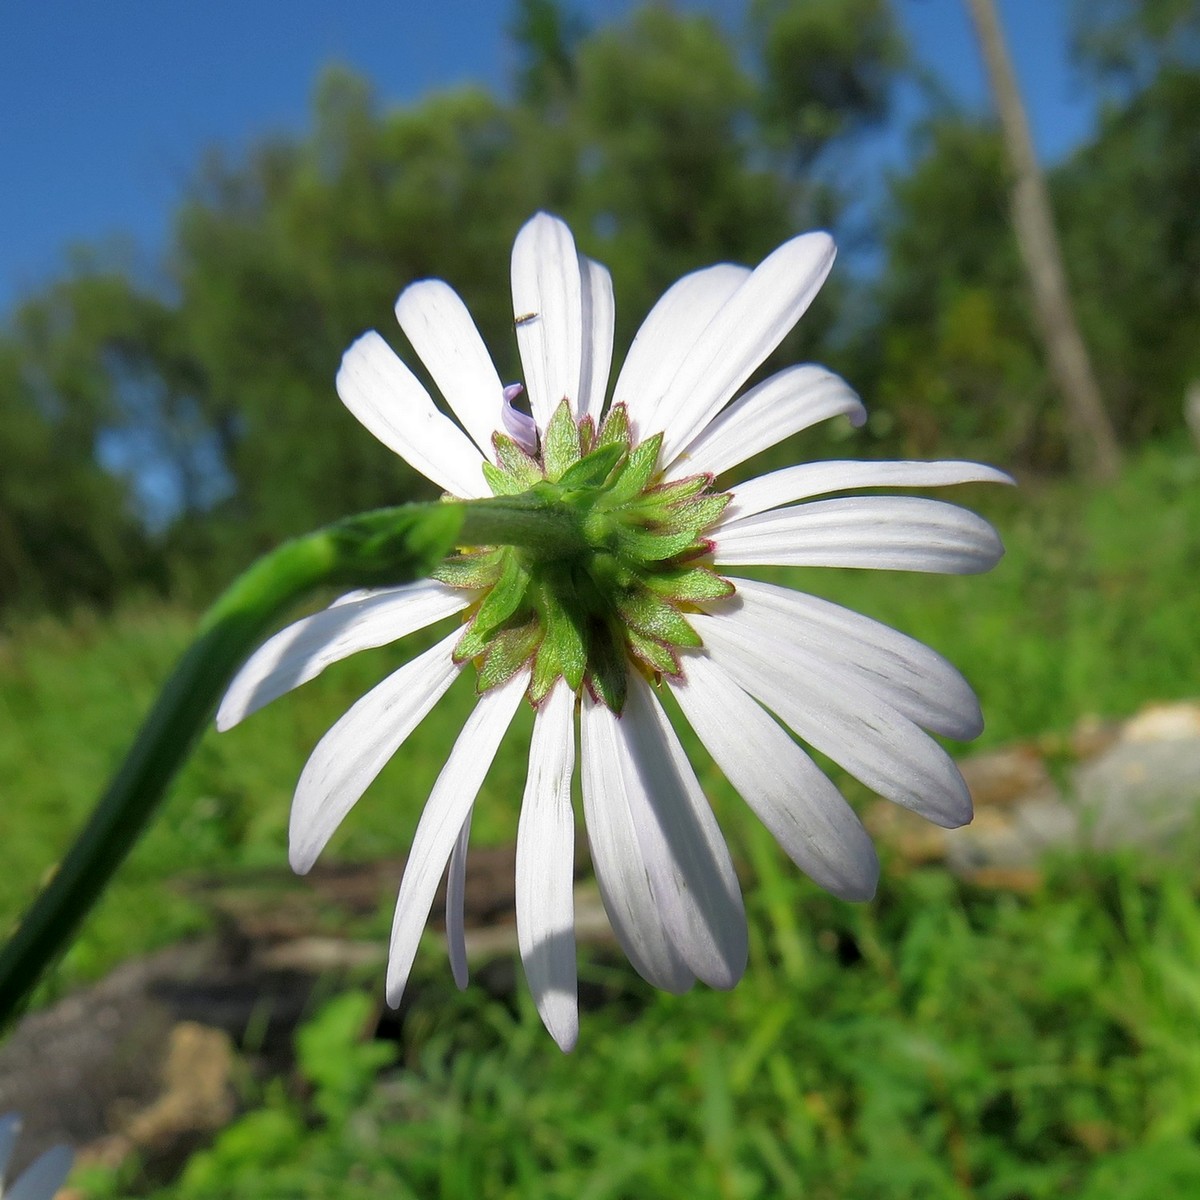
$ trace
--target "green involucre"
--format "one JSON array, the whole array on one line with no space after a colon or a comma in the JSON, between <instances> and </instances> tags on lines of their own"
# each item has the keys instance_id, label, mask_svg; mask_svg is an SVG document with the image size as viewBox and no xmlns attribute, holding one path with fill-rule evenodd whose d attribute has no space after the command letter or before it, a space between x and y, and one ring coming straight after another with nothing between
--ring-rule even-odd
<instances>
[{"instance_id":1,"label":"green involucre","mask_svg":"<svg viewBox=\"0 0 1200 1200\"><path fill-rule=\"evenodd\" d=\"M529 699L537 705L560 678L574 691L586 686L595 698L619 713L623 708L629 664L648 674L680 675L679 649L702 644L687 618L690 605L731 595L734 587L702 560L712 549L704 534L719 519L731 497L713 491L712 475L695 475L663 484L658 465L661 434L634 446L624 405L615 405L597 431L589 417L576 424L565 400L553 414L536 457L502 433L494 436L497 462L484 468L496 497L522 497L562 513L579 535L543 545L465 547L434 572L447 585L481 592L454 653L457 662L475 661L480 693L499 685L527 666L531 671Z\"/></svg>"}]
</instances>

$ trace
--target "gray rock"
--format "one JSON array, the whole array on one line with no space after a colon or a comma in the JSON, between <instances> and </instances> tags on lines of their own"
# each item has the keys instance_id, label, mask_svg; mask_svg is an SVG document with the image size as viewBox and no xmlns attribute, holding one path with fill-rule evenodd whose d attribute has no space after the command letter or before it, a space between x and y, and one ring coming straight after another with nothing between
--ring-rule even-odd
<instances>
[{"instance_id":1,"label":"gray rock","mask_svg":"<svg viewBox=\"0 0 1200 1200\"><path fill-rule=\"evenodd\" d=\"M1159 854L1188 853L1200 847L1200 702L1178 702L1150 705L1124 722L1083 721L1070 735L1019 744L969 757L960 764L975 804L975 821L959 830L940 830L881 801L866 814L869 828L914 863L940 861L965 877L981 883L1021 887L1036 885L1040 861L1049 850L1110 850L1132 847ZM1055 784L1047 761L1063 763L1064 787Z\"/></svg>"},{"instance_id":2,"label":"gray rock","mask_svg":"<svg viewBox=\"0 0 1200 1200\"><path fill-rule=\"evenodd\" d=\"M1077 769L1074 780L1078 814L1083 842L1101 850L1132 846L1170 851L1182 836L1194 830L1200 807L1200 738L1179 738L1150 742L1121 742L1096 760Z\"/></svg>"}]
</instances>

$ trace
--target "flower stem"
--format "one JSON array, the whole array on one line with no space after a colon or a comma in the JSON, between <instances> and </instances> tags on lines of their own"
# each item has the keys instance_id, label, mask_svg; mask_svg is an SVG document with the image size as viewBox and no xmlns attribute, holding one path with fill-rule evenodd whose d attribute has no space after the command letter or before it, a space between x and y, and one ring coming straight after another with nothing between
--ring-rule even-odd
<instances>
[{"instance_id":1,"label":"flower stem","mask_svg":"<svg viewBox=\"0 0 1200 1200\"><path fill-rule=\"evenodd\" d=\"M361 514L286 543L254 564L216 601L200 625L198 635L168 679L121 766L76 841L0 955L0 1029L15 1015L46 967L62 953L76 929L145 828L169 784L209 720L219 698L244 658L282 613L317 588L327 586L387 586L426 575L465 535L475 539L478 525L493 542L505 541L504 513L509 511L514 541L523 545L540 528L546 537L562 527L562 520L521 516L524 506L510 502L497 507L485 502L416 504Z\"/></svg>"},{"instance_id":2,"label":"flower stem","mask_svg":"<svg viewBox=\"0 0 1200 1200\"><path fill-rule=\"evenodd\" d=\"M588 548L581 518L574 508L558 496L552 485L536 484L530 491L515 496L502 496L466 502L463 526L458 540L462 545L519 545L544 561L573 556Z\"/></svg>"}]
</instances>

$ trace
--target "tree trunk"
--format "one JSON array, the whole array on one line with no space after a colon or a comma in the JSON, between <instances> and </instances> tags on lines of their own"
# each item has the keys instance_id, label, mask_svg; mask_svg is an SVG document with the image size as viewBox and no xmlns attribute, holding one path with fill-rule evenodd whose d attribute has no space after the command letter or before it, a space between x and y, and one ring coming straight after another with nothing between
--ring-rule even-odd
<instances>
[{"instance_id":1,"label":"tree trunk","mask_svg":"<svg viewBox=\"0 0 1200 1200\"><path fill-rule=\"evenodd\" d=\"M1066 407L1068 448L1075 466L1102 481L1114 480L1120 469L1120 451L1072 305L1045 184L1036 159L1026 115L993 0L966 0L981 46L1013 175L1011 202L1013 224L1033 298L1037 321L1050 366Z\"/></svg>"}]
</instances>

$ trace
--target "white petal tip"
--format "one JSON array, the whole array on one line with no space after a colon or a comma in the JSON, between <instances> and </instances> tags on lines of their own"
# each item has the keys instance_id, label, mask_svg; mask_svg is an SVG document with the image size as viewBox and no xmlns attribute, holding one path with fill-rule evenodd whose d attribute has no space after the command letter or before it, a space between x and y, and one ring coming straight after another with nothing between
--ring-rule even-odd
<instances>
[{"instance_id":1,"label":"white petal tip","mask_svg":"<svg viewBox=\"0 0 1200 1200\"><path fill-rule=\"evenodd\" d=\"M961 723L950 736L953 736L956 740L969 741L976 739L982 734L985 726L984 718L981 709L976 708L974 711L961 713Z\"/></svg>"},{"instance_id":2,"label":"white petal tip","mask_svg":"<svg viewBox=\"0 0 1200 1200\"><path fill-rule=\"evenodd\" d=\"M565 222L560 218L544 210L540 210L528 219L522 227L522 231L527 230L536 230L540 228L567 227Z\"/></svg>"},{"instance_id":3,"label":"white petal tip","mask_svg":"<svg viewBox=\"0 0 1200 1200\"><path fill-rule=\"evenodd\" d=\"M968 794L964 801L950 804L938 811L920 811L920 815L942 828L949 829L961 828L971 823L974 815L972 802Z\"/></svg>"},{"instance_id":4,"label":"white petal tip","mask_svg":"<svg viewBox=\"0 0 1200 1200\"><path fill-rule=\"evenodd\" d=\"M366 357L376 355L382 350L393 353L381 335L376 330L369 330L360 335L346 350L343 354L335 380L335 386L340 396L350 374L363 362Z\"/></svg>"},{"instance_id":5,"label":"white petal tip","mask_svg":"<svg viewBox=\"0 0 1200 1200\"><path fill-rule=\"evenodd\" d=\"M432 291L449 290L449 286L444 281L434 278L427 278L414 281L406 286L399 294L395 303L394 308L397 318L403 326L404 313L411 308L414 303L418 303L421 296L428 294Z\"/></svg>"},{"instance_id":6,"label":"white petal tip","mask_svg":"<svg viewBox=\"0 0 1200 1200\"><path fill-rule=\"evenodd\" d=\"M836 882L821 885L835 897L847 902L860 903L871 901L876 895L880 874L880 866L876 857L871 867Z\"/></svg>"},{"instance_id":7,"label":"white petal tip","mask_svg":"<svg viewBox=\"0 0 1200 1200\"><path fill-rule=\"evenodd\" d=\"M571 1053L577 1044L578 1038L578 1023L566 1028L556 1028L546 1026L553 1039L563 1053Z\"/></svg>"},{"instance_id":8,"label":"white petal tip","mask_svg":"<svg viewBox=\"0 0 1200 1200\"><path fill-rule=\"evenodd\" d=\"M782 245L771 257L781 253L796 257L798 263L816 276L818 287L832 268L837 252L836 244L831 234L822 230L817 230L798 235Z\"/></svg>"},{"instance_id":9,"label":"white petal tip","mask_svg":"<svg viewBox=\"0 0 1200 1200\"><path fill-rule=\"evenodd\" d=\"M398 969L393 961L389 960L385 986L385 1001L390 1008L396 1009L400 1007L408 984L411 965L402 972Z\"/></svg>"},{"instance_id":10,"label":"white petal tip","mask_svg":"<svg viewBox=\"0 0 1200 1200\"><path fill-rule=\"evenodd\" d=\"M748 953L738 961L723 963L715 970L707 971L703 981L715 990L726 991L732 990L740 981L744 975L748 960Z\"/></svg>"},{"instance_id":11,"label":"white petal tip","mask_svg":"<svg viewBox=\"0 0 1200 1200\"><path fill-rule=\"evenodd\" d=\"M577 994L563 990L556 990L539 997L535 997L539 1016L544 1026L560 1049L565 1053L571 1052L577 1043L579 1028Z\"/></svg>"},{"instance_id":12,"label":"white petal tip","mask_svg":"<svg viewBox=\"0 0 1200 1200\"><path fill-rule=\"evenodd\" d=\"M848 889L837 898L853 903L866 903L872 901L876 896L878 884L878 878L869 885L856 889Z\"/></svg>"},{"instance_id":13,"label":"white petal tip","mask_svg":"<svg viewBox=\"0 0 1200 1200\"><path fill-rule=\"evenodd\" d=\"M824 230L816 230L800 236L809 240L811 244L829 256L831 260L837 255L837 246L832 234Z\"/></svg>"},{"instance_id":14,"label":"white petal tip","mask_svg":"<svg viewBox=\"0 0 1200 1200\"><path fill-rule=\"evenodd\" d=\"M1017 481L1010 473L986 463L971 462L963 462L962 466L971 470L970 477L962 479L963 483L990 483L1017 487Z\"/></svg>"},{"instance_id":15,"label":"white petal tip","mask_svg":"<svg viewBox=\"0 0 1200 1200\"><path fill-rule=\"evenodd\" d=\"M303 843L291 845L289 849L289 865L294 873L301 876L307 875L315 864L322 847Z\"/></svg>"},{"instance_id":16,"label":"white petal tip","mask_svg":"<svg viewBox=\"0 0 1200 1200\"><path fill-rule=\"evenodd\" d=\"M981 553L981 561L983 565L979 568L980 572L989 570L1000 562L1007 551L998 533L993 532L993 540L990 545L986 546Z\"/></svg>"}]
</instances>

